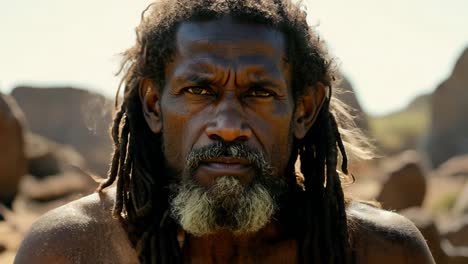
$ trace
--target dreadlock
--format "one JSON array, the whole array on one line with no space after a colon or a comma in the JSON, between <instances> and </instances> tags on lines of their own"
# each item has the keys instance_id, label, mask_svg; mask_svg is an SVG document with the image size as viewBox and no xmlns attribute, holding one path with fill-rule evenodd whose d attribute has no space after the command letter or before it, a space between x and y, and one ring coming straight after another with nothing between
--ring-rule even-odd
<instances>
[{"instance_id":1,"label":"dreadlock","mask_svg":"<svg viewBox=\"0 0 468 264\"><path fill-rule=\"evenodd\" d=\"M347 175L347 156L341 130L336 117L342 118L338 101L331 96L332 85L335 79L333 64L317 34L307 24L305 11L288 0L246 0L242 1L228 0L162 0L151 5L142 13L142 21L136 30L137 40L135 45L123 53L122 70L124 74L121 84L125 85L124 98L114 118L111 131L114 147L114 151L107 179L98 188L99 192L117 181L116 199L113 211L114 216L122 221L142 263L182 263L182 257L177 235L178 224L168 215L169 204L167 187L170 180L164 174L164 158L161 146L161 135L152 133L143 117L138 88L142 79L151 79L160 90L164 85L164 67L171 59L175 50L175 32L180 22L215 19L227 15L245 21L267 25L284 33L287 41L287 59L293 70L293 94L296 99L319 82L330 88L328 98L322 107L315 123L303 139L294 141L286 178L295 182L294 163L299 158L301 162L301 172L304 176L304 187L293 199L300 220L295 222L299 261L303 263L352 263L351 236L348 229L349 221L346 216L346 204L339 175L336 169L339 162L338 149L341 153L341 171Z\"/></svg>"}]
</instances>

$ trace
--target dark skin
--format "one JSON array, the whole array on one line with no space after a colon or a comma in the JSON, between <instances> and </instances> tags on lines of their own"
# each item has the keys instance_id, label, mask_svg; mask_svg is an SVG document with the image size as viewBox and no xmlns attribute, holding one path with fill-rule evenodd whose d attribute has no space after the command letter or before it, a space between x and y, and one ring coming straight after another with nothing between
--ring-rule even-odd
<instances>
[{"instance_id":1,"label":"dark skin","mask_svg":"<svg viewBox=\"0 0 468 264\"><path fill-rule=\"evenodd\" d=\"M275 165L278 178L284 172L290 153L290 144L293 134L298 138L303 137L311 125L325 97L325 88L320 84L298 100L296 112L294 110L295 102L290 88L291 80L290 66L284 62L285 41L281 32L258 25L234 23L233 19L225 18L219 21L182 23L176 35L177 51L172 62L167 65L165 73L166 84L160 94L160 87L155 87L150 80L144 81L140 88L146 120L154 133L160 133L164 127L163 139L166 159L169 167L178 172L184 169L181 159L185 161L190 150L199 148L220 140L226 142L241 142L265 153L269 162ZM220 160L208 161L196 171L194 177L201 185L209 185L217 176L228 175L238 176L246 185L255 174L246 161L227 158Z\"/></svg>"},{"instance_id":2,"label":"dark skin","mask_svg":"<svg viewBox=\"0 0 468 264\"><path fill-rule=\"evenodd\" d=\"M145 103L144 108L146 119L154 133L160 133L164 127L165 156L169 167L180 173L184 168L180 160L185 160L190 150L206 146L218 140L229 142L239 141L266 154L267 161L275 165L277 178L282 176L290 156L290 144L292 136L303 137L312 124L320 106L325 98L325 87L320 85L298 100L296 110L291 88L291 70L289 65L285 63L285 42L282 33L264 26L237 23L230 18L224 18L218 21L182 23L176 35L177 51L173 60L165 69L166 84L161 93L149 80L142 83L140 93ZM271 247L272 241L282 234L274 221L259 233L237 236L227 231L221 231L208 237L189 237L184 253L195 259L204 260L211 259L215 262L223 263L231 259L257 260L251 253L264 257L268 255L272 257L280 252L274 249L282 243ZM206 161L197 170L193 176L198 183L209 187L218 176L233 175L239 177L244 184L248 184L256 174L247 161L227 157ZM288 246L295 241L287 241Z\"/></svg>"},{"instance_id":3,"label":"dark skin","mask_svg":"<svg viewBox=\"0 0 468 264\"><path fill-rule=\"evenodd\" d=\"M267 160L277 168L274 177L282 177L290 154L290 144L293 138L301 139L311 127L326 96L326 88L318 83L302 96L294 100L291 89L291 67L285 63L284 34L270 28L253 24L237 22L228 17L213 21L182 23L177 32L177 51L173 60L166 68L166 87L156 87L150 79L142 81L140 87L140 97L143 103L143 112L149 126L154 133L163 133L166 159L169 167L176 172L183 171L183 162L191 149L202 147L218 140L230 142L239 141L265 153ZM50 212L35 224L18 252L15 263L137 263L136 256L119 222L112 218L110 211L115 195L112 190L110 194L92 195ZM434 263L426 244L419 232L413 224L399 215L357 203L351 203L347 209L348 217L354 220L355 226L351 227L355 243L357 263ZM209 236L195 237L185 233L183 247L184 261L195 263L295 263L297 258L297 246L295 238L288 236L281 223L273 220L256 233L237 236L222 230ZM256 173L246 161L226 158L205 162L195 173L194 177L200 185L209 186L220 175L235 175L247 186Z\"/></svg>"}]
</instances>

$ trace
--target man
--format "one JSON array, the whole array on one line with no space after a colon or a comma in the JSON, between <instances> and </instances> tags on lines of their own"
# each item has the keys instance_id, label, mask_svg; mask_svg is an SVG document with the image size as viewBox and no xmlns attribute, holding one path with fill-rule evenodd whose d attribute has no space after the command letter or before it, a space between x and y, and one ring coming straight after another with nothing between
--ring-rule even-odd
<instances>
[{"instance_id":1,"label":"man","mask_svg":"<svg viewBox=\"0 0 468 264\"><path fill-rule=\"evenodd\" d=\"M334 77L333 66L315 32L307 25L305 13L289 1L275 0L196 0L164 0L150 6L137 30L137 44L124 53L124 71L125 97L115 117L112 129L115 149L108 179L99 186L98 192L48 213L35 224L17 254L16 263L225 263L433 263L433 259L421 235L414 225L401 216L343 198L339 174L336 170L338 149L342 155L342 172L347 173L347 159L335 116L339 114L339 105L330 97ZM297 159L301 161L300 172L294 171ZM106 189L116 181L116 189Z\"/></svg>"}]
</instances>

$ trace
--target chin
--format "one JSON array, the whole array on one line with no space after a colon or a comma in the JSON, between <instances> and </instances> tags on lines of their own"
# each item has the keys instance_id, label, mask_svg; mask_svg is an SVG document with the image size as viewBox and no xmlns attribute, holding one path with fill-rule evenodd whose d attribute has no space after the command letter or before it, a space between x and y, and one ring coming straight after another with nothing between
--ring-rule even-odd
<instances>
[{"instance_id":1,"label":"chin","mask_svg":"<svg viewBox=\"0 0 468 264\"><path fill-rule=\"evenodd\" d=\"M173 197L171 201L171 214L185 231L193 235L198 236L208 235L221 231L226 230L238 235L256 232L268 224L270 220L277 210L277 206L274 197L268 187L258 182L246 186L235 176L223 176L217 178L211 186L207 188L193 182L185 183L173 188Z\"/></svg>"}]
</instances>

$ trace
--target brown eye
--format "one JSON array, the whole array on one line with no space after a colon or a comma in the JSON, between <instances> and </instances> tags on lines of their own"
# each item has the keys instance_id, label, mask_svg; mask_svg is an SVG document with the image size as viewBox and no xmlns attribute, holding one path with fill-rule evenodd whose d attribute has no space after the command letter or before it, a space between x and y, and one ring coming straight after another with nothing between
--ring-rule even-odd
<instances>
[{"instance_id":1,"label":"brown eye","mask_svg":"<svg viewBox=\"0 0 468 264\"><path fill-rule=\"evenodd\" d=\"M198 95L211 95L212 93L209 89L202 87L190 87L186 89L186 93L187 92L191 94Z\"/></svg>"},{"instance_id":2,"label":"brown eye","mask_svg":"<svg viewBox=\"0 0 468 264\"><path fill-rule=\"evenodd\" d=\"M258 97L268 97L273 96L273 94L266 90L262 89L252 89L248 92L247 96Z\"/></svg>"}]
</instances>

